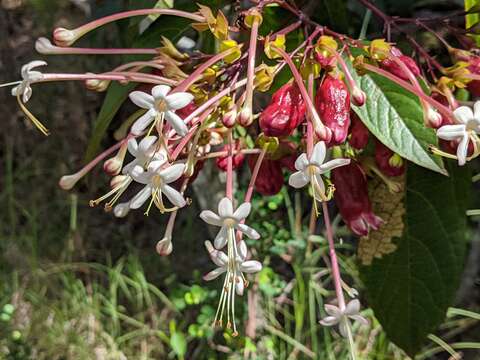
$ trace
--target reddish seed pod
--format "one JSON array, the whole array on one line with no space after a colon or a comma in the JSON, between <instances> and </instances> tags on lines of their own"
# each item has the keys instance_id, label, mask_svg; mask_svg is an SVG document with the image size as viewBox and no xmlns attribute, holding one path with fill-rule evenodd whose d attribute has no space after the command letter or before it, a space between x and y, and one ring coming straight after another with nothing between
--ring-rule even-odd
<instances>
[{"instance_id":1,"label":"reddish seed pod","mask_svg":"<svg viewBox=\"0 0 480 360\"><path fill-rule=\"evenodd\" d=\"M368 143L369 137L369 131L363 123L355 113L351 111L351 116L352 124L350 128L350 133L349 144L354 148L358 150L364 149Z\"/></svg>"},{"instance_id":2,"label":"reddish seed pod","mask_svg":"<svg viewBox=\"0 0 480 360\"><path fill-rule=\"evenodd\" d=\"M306 106L302 96L296 84L292 83L287 83L277 90L273 95L270 103L261 114L259 120L260 127L266 136L276 137L281 136L290 136L297 126L304 120L306 111Z\"/></svg>"},{"instance_id":3,"label":"reddish seed pod","mask_svg":"<svg viewBox=\"0 0 480 360\"><path fill-rule=\"evenodd\" d=\"M408 76L405 72L394 60L387 58L381 62L381 67L387 71L400 78L406 81L410 80ZM411 57L404 55L400 53L397 57L403 62L412 73L416 77L420 75L420 70L418 66L415 61Z\"/></svg>"},{"instance_id":4,"label":"reddish seed pod","mask_svg":"<svg viewBox=\"0 0 480 360\"><path fill-rule=\"evenodd\" d=\"M375 160L376 164L381 172L385 175L390 177L394 177L402 175L405 171L406 166L405 162L399 155L395 153L387 147L377 140L375 148Z\"/></svg>"},{"instance_id":5,"label":"reddish seed pod","mask_svg":"<svg viewBox=\"0 0 480 360\"><path fill-rule=\"evenodd\" d=\"M341 216L349 228L356 234L360 236L364 236L368 235L370 229L377 230L384 221L373 213L370 200L368 194L367 180L364 171L357 162L351 161L348 165L339 167L332 170L332 179L335 189L334 198L339 209Z\"/></svg>"},{"instance_id":6,"label":"reddish seed pod","mask_svg":"<svg viewBox=\"0 0 480 360\"><path fill-rule=\"evenodd\" d=\"M328 74L318 89L315 99L316 108L325 126L331 130L332 136L328 144L329 146L338 145L344 143L348 134L348 130L350 123L350 95L344 82Z\"/></svg>"},{"instance_id":7,"label":"reddish seed pod","mask_svg":"<svg viewBox=\"0 0 480 360\"><path fill-rule=\"evenodd\" d=\"M245 158L245 155L241 153L238 153L233 155L233 168L234 170L238 168L242 165ZM219 157L216 160L216 164L219 169L223 171L227 171L228 161L228 155L223 156ZM239 150L241 145L237 141L234 145L233 149L235 150ZM230 148L230 147L229 143L223 147L222 151L226 151L228 152Z\"/></svg>"}]
</instances>

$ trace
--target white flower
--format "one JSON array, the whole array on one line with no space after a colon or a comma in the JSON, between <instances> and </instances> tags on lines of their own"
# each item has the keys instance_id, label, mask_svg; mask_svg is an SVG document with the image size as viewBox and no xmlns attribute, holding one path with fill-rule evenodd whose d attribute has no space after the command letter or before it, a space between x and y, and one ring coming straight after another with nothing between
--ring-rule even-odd
<instances>
[{"instance_id":1,"label":"white flower","mask_svg":"<svg viewBox=\"0 0 480 360\"><path fill-rule=\"evenodd\" d=\"M339 330L342 336L347 337L348 318L359 322L364 325L368 325L368 320L359 314L360 310L360 303L358 299L354 299L348 303L343 311L338 307L334 305L328 304L325 305L325 311L327 312L328 316L321 320L320 323L324 326L333 326L339 324Z\"/></svg>"},{"instance_id":2,"label":"white flower","mask_svg":"<svg viewBox=\"0 0 480 360\"><path fill-rule=\"evenodd\" d=\"M136 158L122 168L122 174L131 174L134 169L136 170L140 169L143 173L143 167L147 164L152 161L161 161L166 162L167 158L165 154L161 151L159 151L155 145L157 138L156 136L147 136L142 139L139 144L137 142L135 138L133 138L128 141L128 150L131 155ZM136 167L140 165L140 168Z\"/></svg>"},{"instance_id":3,"label":"white flower","mask_svg":"<svg viewBox=\"0 0 480 360\"><path fill-rule=\"evenodd\" d=\"M229 257L223 252L215 249L209 241L204 242L212 260L218 267L205 275L203 280L210 281L216 279L217 277L226 272L232 272L234 273L229 275L234 279L236 293L241 296L243 294L246 282L243 273L254 273L258 272L262 269L262 265L259 261L253 260L246 260L247 252L246 242L242 240L238 245L234 244L232 245L235 246L234 252L238 253L231 259L232 264L229 267Z\"/></svg>"},{"instance_id":4,"label":"white flower","mask_svg":"<svg viewBox=\"0 0 480 360\"><path fill-rule=\"evenodd\" d=\"M298 171L292 174L289 179L289 185L295 188L301 188L310 183L312 186L314 193L315 199L319 201L325 200L325 186L321 175L335 168L349 164L351 160L341 158L328 161L324 163L326 155L326 147L324 142L320 140L314 147L310 159L308 159L307 154L303 153L295 160L295 167Z\"/></svg>"},{"instance_id":5,"label":"white flower","mask_svg":"<svg viewBox=\"0 0 480 360\"><path fill-rule=\"evenodd\" d=\"M251 203L242 203L234 212L232 202L229 198L225 197L218 203L218 215L208 209L201 212L200 217L208 224L221 227L214 241L214 244L217 249L221 249L227 244L227 240L234 228L235 229L240 231L252 239L258 239L260 236L256 230L242 223L249 214L251 209Z\"/></svg>"},{"instance_id":6,"label":"white flower","mask_svg":"<svg viewBox=\"0 0 480 360\"><path fill-rule=\"evenodd\" d=\"M21 67L22 82L11 90L11 93L13 96L22 95L22 99L24 103L28 102L31 97L32 93L31 83L41 80L44 76L41 72L37 71L31 71L35 68L41 66L45 66L48 64L44 61L36 60L37 61L32 61Z\"/></svg>"},{"instance_id":7,"label":"white flower","mask_svg":"<svg viewBox=\"0 0 480 360\"><path fill-rule=\"evenodd\" d=\"M167 121L179 135L184 136L189 131L184 122L175 112L175 110L183 108L193 100L193 95L186 92L179 92L168 95L171 89L168 85L157 85L152 90L151 95L144 92L136 91L130 93L129 97L136 105L149 111L136 120L131 129L131 132L136 135L140 134L154 121L161 121L165 118Z\"/></svg>"},{"instance_id":8,"label":"white flower","mask_svg":"<svg viewBox=\"0 0 480 360\"><path fill-rule=\"evenodd\" d=\"M162 194L165 194L166 196L172 204L178 207L182 207L186 205L186 202L182 194L168 184L174 182L180 178L184 172L185 168L185 164L179 163L171 165L167 167L163 167L164 163L163 161L152 161L145 172L132 171L132 176L134 180L145 185L130 202L130 209L138 209L152 196L152 201L163 213L166 209L163 204Z\"/></svg>"},{"instance_id":9,"label":"white flower","mask_svg":"<svg viewBox=\"0 0 480 360\"><path fill-rule=\"evenodd\" d=\"M452 141L459 141L457 148L457 157L459 165L464 165L466 162L468 147L471 136L480 133L480 100L474 103L474 112L470 107L464 106L459 107L453 112L458 124L451 125L444 125L437 130L437 136L442 139Z\"/></svg>"}]
</instances>

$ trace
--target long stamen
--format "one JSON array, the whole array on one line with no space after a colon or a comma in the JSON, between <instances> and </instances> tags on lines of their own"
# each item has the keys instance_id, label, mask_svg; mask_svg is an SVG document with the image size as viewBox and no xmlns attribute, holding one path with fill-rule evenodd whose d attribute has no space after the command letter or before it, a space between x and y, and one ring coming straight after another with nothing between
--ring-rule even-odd
<instances>
[{"instance_id":1,"label":"long stamen","mask_svg":"<svg viewBox=\"0 0 480 360\"><path fill-rule=\"evenodd\" d=\"M102 196L94 200L91 200L89 203L90 206L93 207L97 205L111 196L115 194L128 186L132 180L130 176L128 176L122 183L108 192Z\"/></svg>"},{"instance_id":2,"label":"long stamen","mask_svg":"<svg viewBox=\"0 0 480 360\"><path fill-rule=\"evenodd\" d=\"M20 97L20 92L18 92L16 97L19 105L21 109L24 113L29 119L45 136L49 136L49 130L43 125L41 121L36 118L26 107L23 103Z\"/></svg>"}]
</instances>

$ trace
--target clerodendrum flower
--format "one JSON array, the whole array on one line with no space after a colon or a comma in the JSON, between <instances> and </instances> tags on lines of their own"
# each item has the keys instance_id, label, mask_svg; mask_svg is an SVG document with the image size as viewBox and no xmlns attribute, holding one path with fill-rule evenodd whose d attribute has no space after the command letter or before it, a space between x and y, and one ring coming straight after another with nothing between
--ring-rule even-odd
<instances>
[{"instance_id":1,"label":"clerodendrum flower","mask_svg":"<svg viewBox=\"0 0 480 360\"><path fill-rule=\"evenodd\" d=\"M174 182L180 178L184 172L185 168L185 164L179 163L164 167L164 161L153 161L149 163L147 170L142 172L139 165L132 172L132 176L135 181L145 185L130 202L130 209L138 209L151 197L151 201L146 212L147 214L153 202L161 212L171 211L185 206L186 202L182 194L178 191L168 184ZM163 193L175 207L168 210L164 205L162 195Z\"/></svg>"},{"instance_id":2,"label":"clerodendrum flower","mask_svg":"<svg viewBox=\"0 0 480 360\"><path fill-rule=\"evenodd\" d=\"M39 71L31 71L35 68L41 66L45 66L48 64L44 61L36 60L37 61L32 61L22 66L21 70L22 82L11 90L11 94L14 96L18 96L21 95L24 103L28 102L31 97L32 93L31 83L42 79L44 75Z\"/></svg>"},{"instance_id":3,"label":"clerodendrum flower","mask_svg":"<svg viewBox=\"0 0 480 360\"><path fill-rule=\"evenodd\" d=\"M310 183L312 188L315 200L320 202L328 199L327 198L325 192L325 185L321 175L330 171L338 167L346 165L350 163L350 159L339 158L324 162L326 155L326 146L324 142L320 140L314 147L310 158L308 158L306 153L301 154L295 161L295 167L298 171L292 174L289 179L289 185L295 188L301 188Z\"/></svg>"},{"instance_id":4,"label":"clerodendrum flower","mask_svg":"<svg viewBox=\"0 0 480 360\"><path fill-rule=\"evenodd\" d=\"M180 92L169 94L171 88L166 85L158 85L153 87L151 95L141 91L133 91L129 96L132 102L142 108L148 111L143 115L132 125L131 132L136 135L140 134L152 123L162 125L165 118L177 133L182 136L186 135L188 129L184 122L174 111L184 107L190 103L193 99L193 95L186 92Z\"/></svg>"},{"instance_id":5,"label":"clerodendrum flower","mask_svg":"<svg viewBox=\"0 0 480 360\"><path fill-rule=\"evenodd\" d=\"M347 337L348 333L347 327L349 326L348 321L349 318L355 321L357 321L364 325L368 325L368 320L359 314L360 312L360 303L358 299L354 299L347 304L343 310L336 306L331 304L325 304L325 311L327 312L328 316L321 320L319 324L326 326L333 326L339 324L339 331L342 336Z\"/></svg>"},{"instance_id":6,"label":"clerodendrum flower","mask_svg":"<svg viewBox=\"0 0 480 360\"><path fill-rule=\"evenodd\" d=\"M130 174L139 164L142 168L152 161L166 161L166 155L161 152L155 145L157 138L156 136L147 136L140 141L140 143L137 143L136 139L133 138L128 141L128 150L131 155L136 158L122 168L122 174Z\"/></svg>"},{"instance_id":7,"label":"clerodendrum flower","mask_svg":"<svg viewBox=\"0 0 480 360\"><path fill-rule=\"evenodd\" d=\"M221 227L214 241L214 244L217 249L221 249L226 245L231 232L233 233L235 229L240 231L252 239L258 239L260 236L256 230L242 223L245 218L249 215L251 208L251 203L242 203L234 212L232 202L229 198L225 197L218 203L218 215L213 212L214 211L206 210L202 211L200 215L201 219L208 223L208 224Z\"/></svg>"},{"instance_id":8,"label":"clerodendrum flower","mask_svg":"<svg viewBox=\"0 0 480 360\"><path fill-rule=\"evenodd\" d=\"M470 107L464 106L459 107L454 111L454 115L459 124L448 125L444 125L437 130L437 135L440 139L459 141L457 148L457 157L459 165L464 165L466 162L469 143L470 139L474 139L474 144L478 144L479 140L476 134L480 134L480 100L474 103L474 112Z\"/></svg>"},{"instance_id":9,"label":"clerodendrum flower","mask_svg":"<svg viewBox=\"0 0 480 360\"><path fill-rule=\"evenodd\" d=\"M210 242L206 240L205 245L209 253L212 260L218 267L205 275L204 279L208 281L213 280L222 274L226 273L222 290L214 322L214 324L222 325L224 313L226 309L227 315L227 328L231 327L233 322L233 335L236 336L237 334L235 322L235 306L234 291L239 295L243 295L244 289L249 284L243 273L254 273L259 272L262 268L262 264L255 260L246 260L247 254L247 249L246 244L243 240L238 243L233 237L228 243L227 254L214 248Z\"/></svg>"}]
</instances>

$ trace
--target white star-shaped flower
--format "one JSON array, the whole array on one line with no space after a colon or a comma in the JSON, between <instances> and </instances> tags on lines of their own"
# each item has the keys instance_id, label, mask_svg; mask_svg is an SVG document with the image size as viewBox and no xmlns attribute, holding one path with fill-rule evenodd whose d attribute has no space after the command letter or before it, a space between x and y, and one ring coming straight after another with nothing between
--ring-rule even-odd
<instances>
[{"instance_id":1,"label":"white star-shaped flower","mask_svg":"<svg viewBox=\"0 0 480 360\"><path fill-rule=\"evenodd\" d=\"M327 312L328 316L321 320L319 324L326 326L333 326L339 324L339 331L342 336L347 337L347 325L348 318L359 322L364 325L368 325L368 320L359 314L360 310L360 303L358 299L354 299L348 303L343 311L338 307L334 305L330 304L325 304L325 311Z\"/></svg>"},{"instance_id":2,"label":"white star-shaped flower","mask_svg":"<svg viewBox=\"0 0 480 360\"><path fill-rule=\"evenodd\" d=\"M301 188L310 183L312 186L314 191L315 199L319 201L323 201L325 197L325 186L321 175L330 171L335 168L346 165L350 163L350 159L338 158L340 159L334 159L324 163L326 155L326 147L324 142L320 140L314 147L310 158L309 160L306 153L301 154L295 161L295 167L298 171L292 174L289 179L289 185L295 188Z\"/></svg>"},{"instance_id":3,"label":"white star-shaped flower","mask_svg":"<svg viewBox=\"0 0 480 360\"><path fill-rule=\"evenodd\" d=\"M155 145L157 138L156 136L149 136L145 137L138 144L135 138L130 139L128 142L128 150L131 155L136 158L130 162L123 167L122 172L124 174L131 174L135 168L135 171L140 170L150 162L155 161L161 161L166 162L167 158L166 154L158 149Z\"/></svg>"},{"instance_id":4,"label":"white star-shaped flower","mask_svg":"<svg viewBox=\"0 0 480 360\"><path fill-rule=\"evenodd\" d=\"M218 203L218 215L208 209L201 212L200 217L208 224L221 227L214 241L215 248L220 249L226 245L229 234L231 232L235 229L240 231L252 239L258 239L260 236L257 231L243 223L243 222L249 214L251 210L251 203L242 203L234 212L232 202L229 198L225 197Z\"/></svg>"},{"instance_id":5,"label":"white star-shaped flower","mask_svg":"<svg viewBox=\"0 0 480 360\"><path fill-rule=\"evenodd\" d=\"M136 194L134 198L131 199L130 204L130 209L139 209L151 196L153 202L163 213L166 209L163 203L162 194L166 196L172 204L178 207L182 207L186 205L186 202L182 194L168 184L174 182L180 178L184 172L185 168L185 164L179 163L164 167L164 161L151 161L145 172L134 170L132 172L132 176L134 180L146 186Z\"/></svg>"},{"instance_id":6,"label":"white star-shaped flower","mask_svg":"<svg viewBox=\"0 0 480 360\"><path fill-rule=\"evenodd\" d=\"M235 290L238 295L243 295L246 281L243 273L247 273L249 274L258 272L262 269L262 265L259 261L253 260L246 260L247 252L246 242L242 240L241 242L235 245L236 247L237 256L230 260L233 262L233 266L229 267L229 257L223 252L215 249L209 241L204 242L212 260L218 267L205 275L204 280L209 281L213 280L222 274L233 270L234 274L231 275L235 282Z\"/></svg>"},{"instance_id":7,"label":"white star-shaped flower","mask_svg":"<svg viewBox=\"0 0 480 360\"><path fill-rule=\"evenodd\" d=\"M37 61L32 61L22 66L21 70L22 82L11 90L11 93L13 96L22 95L22 99L24 103L28 102L31 97L32 93L31 83L41 80L44 76L41 72L37 71L31 71L35 68L41 66L45 66L48 64L44 61L36 60Z\"/></svg>"},{"instance_id":8,"label":"white star-shaped flower","mask_svg":"<svg viewBox=\"0 0 480 360\"><path fill-rule=\"evenodd\" d=\"M437 136L442 139L452 141L458 141L457 154L458 164L463 166L466 162L470 137L480 133L480 100L474 103L474 112L470 107L464 106L459 107L454 111L454 115L459 124L448 125L444 125L437 130Z\"/></svg>"},{"instance_id":9,"label":"white star-shaped flower","mask_svg":"<svg viewBox=\"0 0 480 360\"><path fill-rule=\"evenodd\" d=\"M178 92L169 95L171 88L166 85L158 85L153 87L151 95L141 91L133 91L129 96L132 102L143 109L147 109L147 112L134 122L130 131L135 135L140 135L154 120L161 121L165 118L167 121L179 135L183 136L187 134L188 128L184 122L174 111L184 107L190 103L193 99L193 95L186 92Z\"/></svg>"}]
</instances>

